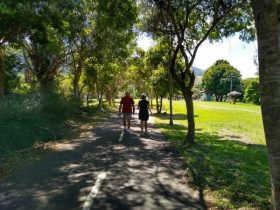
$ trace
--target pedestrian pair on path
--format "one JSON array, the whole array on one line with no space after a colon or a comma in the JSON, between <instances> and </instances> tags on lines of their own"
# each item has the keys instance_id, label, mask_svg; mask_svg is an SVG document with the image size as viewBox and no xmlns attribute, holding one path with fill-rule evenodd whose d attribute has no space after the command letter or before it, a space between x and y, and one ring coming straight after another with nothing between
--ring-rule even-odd
<instances>
[{"instance_id":1,"label":"pedestrian pair on path","mask_svg":"<svg viewBox=\"0 0 280 210\"><path fill-rule=\"evenodd\" d=\"M119 110L119 114L123 113L123 121L124 131L128 131L130 129L131 123L131 116L135 114L135 110L134 101L132 97L130 96L130 92L126 92L125 96L121 98L121 100ZM138 104L139 113L139 117L141 130L141 136L144 136L144 130L146 135L147 133L147 122L149 118L149 111L152 116L152 113L149 107L149 101L146 100L146 96L143 94L141 97L141 99Z\"/></svg>"}]
</instances>

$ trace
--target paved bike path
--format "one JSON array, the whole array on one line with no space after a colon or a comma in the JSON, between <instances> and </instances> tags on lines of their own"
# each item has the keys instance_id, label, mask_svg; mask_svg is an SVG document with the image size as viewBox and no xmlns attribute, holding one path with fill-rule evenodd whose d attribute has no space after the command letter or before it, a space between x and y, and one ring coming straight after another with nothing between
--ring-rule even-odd
<instances>
[{"instance_id":1,"label":"paved bike path","mask_svg":"<svg viewBox=\"0 0 280 210\"><path fill-rule=\"evenodd\" d=\"M140 132L137 120L133 118L132 131L129 135L122 132L120 117L115 116L93 129L82 134L81 137L58 145L56 151L50 153L47 158L23 169L0 184L0 210L80 210L99 209L104 210L111 209L120 210L181 209L206 209L204 202L198 192L190 188L184 179L184 172L183 161L169 149L168 143L156 128L151 123L148 137L140 137Z\"/></svg>"}]
</instances>

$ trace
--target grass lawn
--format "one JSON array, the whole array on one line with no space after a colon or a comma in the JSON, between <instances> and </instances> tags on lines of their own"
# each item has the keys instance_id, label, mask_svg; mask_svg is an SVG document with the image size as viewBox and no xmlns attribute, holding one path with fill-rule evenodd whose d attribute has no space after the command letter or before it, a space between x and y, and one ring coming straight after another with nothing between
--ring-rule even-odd
<instances>
[{"instance_id":1,"label":"grass lawn","mask_svg":"<svg viewBox=\"0 0 280 210\"><path fill-rule=\"evenodd\" d=\"M189 148L184 148L180 146L185 137L187 126L185 101L174 101L174 125L169 127L169 116L160 115L156 116L156 122L166 136L170 139L173 144L181 153L185 159L187 175L191 178L193 185L203 192L210 207L221 209L236 209L240 208L251 209L268 209L270 193L270 178L267 155L264 138L260 107L248 104L231 104L223 102L210 102L194 101L196 132L195 145ZM164 101L164 111L169 112L169 105L168 101Z\"/></svg>"}]
</instances>

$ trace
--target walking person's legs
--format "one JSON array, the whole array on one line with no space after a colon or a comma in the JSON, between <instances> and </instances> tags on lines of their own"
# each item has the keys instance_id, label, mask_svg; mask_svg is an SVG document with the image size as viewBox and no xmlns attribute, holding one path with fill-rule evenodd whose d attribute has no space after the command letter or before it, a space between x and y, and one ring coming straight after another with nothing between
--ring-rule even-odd
<instances>
[{"instance_id":1,"label":"walking person's legs","mask_svg":"<svg viewBox=\"0 0 280 210\"><path fill-rule=\"evenodd\" d=\"M129 113L126 113L127 129L129 130L131 126L131 115L133 114Z\"/></svg>"},{"instance_id":2,"label":"walking person's legs","mask_svg":"<svg viewBox=\"0 0 280 210\"><path fill-rule=\"evenodd\" d=\"M127 126L128 129L130 129L131 123L131 118L132 117L128 116L127 121L128 121Z\"/></svg>"},{"instance_id":3,"label":"walking person's legs","mask_svg":"<svg viewBox=\"0 0 280 210\"><path fill-rule=\"evenodd\" d=\"M123 125L125 131L126 129L126 119L127 117L125 113L123 113Z\"/></svg>"},{"instance_id":4,"label":"walking person's legs","mask_svg":"<svg viewBox=\"0 0 280 210\"><path fill-rule=\"evenodd\" d=\"M147 133L147 121L144 121L145 129L145 133Z\"/></svg>"},{"instance_id":5,"label":"walking person's legs","mask_svg":"<svg viewBox=\"0 0 280 210\"><path fill-rule=\"evenodd\" d=\"M140 124L141 132L141 136L143 136L143 127L144 121L142 120L140 120Z\"/></svg>"}]
</instances>

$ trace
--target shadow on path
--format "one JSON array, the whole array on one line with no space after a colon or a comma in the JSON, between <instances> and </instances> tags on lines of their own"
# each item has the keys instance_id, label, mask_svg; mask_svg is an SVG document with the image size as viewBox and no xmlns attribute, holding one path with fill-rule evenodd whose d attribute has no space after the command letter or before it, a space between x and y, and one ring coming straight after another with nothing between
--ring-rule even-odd
<instances>
[{"instance_id":1,"label":"shadow on path","mask_svg":"<svg viewBox=\"0 0 280 210\"><path fill-rule=\"evenodd\" d=\"M142 139L139 135L139 130L136 120L134 120L131 134L124 134L120 142L120 137L122 133L121 124L121 118L112 116L109 120L93 130L83 133L80 138L62 144L58 144L55 151L49 154L46 159L24 169L17 174L8 178L5 182L0 185L0 210L8 209L27 210L32 209L39 210L72 210L83 209L83 203L94 185L99 174L103 172L107 174L105 179L102 184L99 192L93 202L91 209L118 209L122 210L129 209L206 209L203 199L198 193L190 188L186 183L184 179L184 172L183 161L169 149L169 145L157 129L151 125L148 137Z\"/></svg>"}]
</instances>

